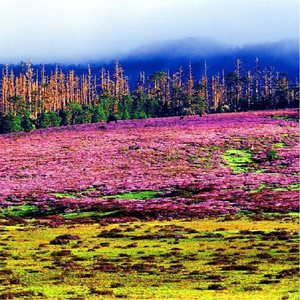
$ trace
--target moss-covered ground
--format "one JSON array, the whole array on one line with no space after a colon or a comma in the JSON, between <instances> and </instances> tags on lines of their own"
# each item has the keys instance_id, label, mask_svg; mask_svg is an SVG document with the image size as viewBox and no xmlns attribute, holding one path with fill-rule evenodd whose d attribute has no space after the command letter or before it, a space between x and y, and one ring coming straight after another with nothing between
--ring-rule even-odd
<instances>
[{"instance_id":1,"label":"moss-covered ground","mask_svg":"<svg viewBox=\"0 0 300 300\"><path fill-rule=\"evenodd\" d=\"M249 216L229 218L225 216L213 219L134 222L115 224L63 226L56 228L45 226L36 226L34 220L22 225L8 226L0 225L0 252L1 260L0 267L0 299L30 299L34 298L67 299L164 299L298 299L298 213L282 215L269 214L263 216L258 220Z\"/></svg>"},{"instance_id":2,"label":"moss-covered ground","mask_svg":"<svg viewBox=\"0 0 300 300\"><path fill-rule=\"evenodd\" d=\"M236 172L243 172L247 171L249 163L253 163L252 156L253 155L249 152L244 150L235 149L231 149L226 151L226 152L222 157L226 162L226 164L222 164L232 169Z\"/></svg>"}]
</instances>

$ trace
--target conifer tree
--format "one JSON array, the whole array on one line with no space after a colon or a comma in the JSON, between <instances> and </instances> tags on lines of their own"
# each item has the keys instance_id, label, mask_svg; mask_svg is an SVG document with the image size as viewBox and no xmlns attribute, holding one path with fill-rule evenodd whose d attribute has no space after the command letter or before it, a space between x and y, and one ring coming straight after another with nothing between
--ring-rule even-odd
<instances>
[{"instance_id":1,"label":"conifer tree","mask_svg":"<svg viewBox=\"0 0 300 300\"><path fill-rule=\"evenodd\" d=\"M30 111L28 110L26 110L21 120L21 126L25 132L28 132L36 128L35 127L35 126L33 121L30 116Z\"/></svg>"},{"instance_id":2,"label":"conifer tree","mask_svg":"<svg viewBox=\"0 0 300 300\"><path fill-rule=\"evenodd\" d=\"M101 103L97 104L93 107L93 109L92 122L94 123L103 122L107 120L107 118L104 111L103 107Z\"/></svg>"},{"instance_id":3,"label":"conifer tree","mask_svg":"<svg viewBox=\"0 0 300 300\"><path fill-rule=\"evenodd\" d=\"M8 133L17 132L22 130L21 121L21 117L12 113L7 113L2 119L2 133Z\"/></svg>"}]
</instances>

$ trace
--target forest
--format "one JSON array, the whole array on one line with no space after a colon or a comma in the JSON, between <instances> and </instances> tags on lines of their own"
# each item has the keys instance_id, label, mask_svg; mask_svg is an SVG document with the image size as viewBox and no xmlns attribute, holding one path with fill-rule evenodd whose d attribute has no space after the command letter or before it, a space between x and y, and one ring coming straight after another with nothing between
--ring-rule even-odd
<instances>
[{"instance_id":1,"label":"forest","mask_svg":"<svg viewBox=\"0 0 300 300\"><path fill-rule=\"evenodd\" d=\"M32 62L24 63L17 75L7 64L2 71L2 78L0 84L0 133L6 133L31 130L41 128L102 122L106 121L192 115L199 115L216 113L288 108L295 108L299 106L299 81L289 81L287 73L279 72L273 67L260 67L258 58L256 58L254 70L243 71L241 59L236 59L235 70L225 74L224 69L210 78L207 74L208 67L205 61L204 74L199 78L194 78L191 62L185 75L182 67L172 74L168 71L156 71L148 77L142 70L139 74L139 80L131 91L132 83L117 60L113 70L107 70L103 67L93 72L88 64L86 74L77 75L74 70L64 70L57 65L50 73L46 71L44 65L33 67Z\"/></svg>"}]
</instances>

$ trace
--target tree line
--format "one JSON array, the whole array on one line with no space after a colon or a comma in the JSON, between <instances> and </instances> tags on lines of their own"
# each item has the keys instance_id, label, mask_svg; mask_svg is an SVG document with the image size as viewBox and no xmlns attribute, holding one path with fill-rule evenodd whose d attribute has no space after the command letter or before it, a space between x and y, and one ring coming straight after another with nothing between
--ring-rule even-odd
<instances>
[{"instance_id":1,"label":"tree line","mask_svg":"<svg viewBox=\"0 0 300 300\"><path fill-rule=\"evenodd\" d=\"M0 133L5 133L60 126L108 121L114 119L126 120L153 117L181 116L197 114L201 116L205 113L214 113L299 107L299 81L290 82L286 73L275 72L274 67L259 69L259 58L256 58L254 70L242 71L241 61L237 58L235 69L225 75L224 70L209 78L207 74L207 64L204 65L204 73L199 80L194 77L191 62L185 75L181 66L177 72L170 74L169 70L156 72L147 78L144 72L140 72L138 81L135 88L130 92L129 80L119 62L116 60L113 72L102 68L98 74L93 74L88 64L86 74L78 76L73 69L65 72L57 65L50 74L46 74L44 66L33 68L30 60L17 75L7 64L2 71L0 87Z\"/></svg>"}]
</instances>

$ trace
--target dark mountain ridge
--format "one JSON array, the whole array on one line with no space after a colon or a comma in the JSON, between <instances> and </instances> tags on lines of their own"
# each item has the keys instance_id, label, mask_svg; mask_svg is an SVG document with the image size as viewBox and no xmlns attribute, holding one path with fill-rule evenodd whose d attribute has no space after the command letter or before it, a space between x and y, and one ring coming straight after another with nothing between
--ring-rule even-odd
<instances>
[{"instance_id":1,"label":"dark mountain ridge","mask_svg":"<svg viewBox=\"0 0 300 300\"><path fill-rule=\"evenodd\" d=\"M224 71L225 75L234 70L237 58L241 61L241 70L243 74L249 70L253 73L256 57L259 58L259 67L262 72L264 68L274 67L275 72L283 72L288 74L289 80L293 81L299 78L299 41L287 39L275 42L262 43L258 44L250 44L239 47L235 47L228 45L219 43L211 39L207 38L190 37L188 38L158 42L138 47L119 57L116 57L109 61L99 60L90 61L89 64L94 74L99 74L102 67L113 72L115 61L118 60L125 72L123 73L128 77L131 88L134 88L139 76L139 71L145 71L146 77L152 76L153 72L170 70L171 74L182 67L186 76L189 63L192 63L193 74L196 79L200 79L204 72L204 62L206 61L208 67L207 72L209 77ZM79 75L87 72L87 64L70 65L64 64L59 64L59 67L65 72L72 69ZM22 64L12 65L8 66L13 69L16 74L22 71ZM45 64L46 73L50 74L54 69L56 64ZM33 65L33 67L38 69L42 65ZM0 69L4 68L5 64L1 64ZM23 72L25 71L23 63Z\"/></svg>"},{"instance_id":2,"label":"dark mountain ridge","mask_svg":"<svg viewBox=\"0 0 300 300\"><path fill-rule=\"evenodd\" d=\"M119 60L125 70L130 72L134 69L137 71L144 70L149 75L158 70L164 70L168 69L172 72L176 72L181 65L185 71L192 62L193 72L197 79L204 73L204 62L207 61L208 71L208 75L211 76L224 70L225 75L235 69L236 59L240 59L242 63L242 71L253 70L257 56L259 59L259 66L261 70L273 66L277 72L286 72L291 81L299 77L299 40L284 40L270 43L252 44L245 45L241 47L233 47L229 45L222 44L207 38L187 38L182 39L151 44L142 46L133 50L121 59Z\"/></svg>"}]
</instances>

